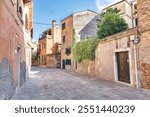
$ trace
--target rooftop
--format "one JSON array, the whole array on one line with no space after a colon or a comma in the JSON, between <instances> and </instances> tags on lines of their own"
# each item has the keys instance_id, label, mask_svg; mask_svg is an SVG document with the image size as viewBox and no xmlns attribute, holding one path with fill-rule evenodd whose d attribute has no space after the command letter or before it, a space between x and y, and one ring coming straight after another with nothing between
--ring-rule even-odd
<instances>
[{"instance_id":1,"label":"rooftop","mask_svg":"<svg viewBox=\"0 0 150 117\"><path fill-rule=\"evenodd\" d=\"M70 15L61 20L61 22L62 22L70 17L71 17L76 14L79 13L86 12L87 11L92 12L96 14L99 14L97 12L90 10L85 10L81 11L73 13Z\"/></svg>"}]
</instances>

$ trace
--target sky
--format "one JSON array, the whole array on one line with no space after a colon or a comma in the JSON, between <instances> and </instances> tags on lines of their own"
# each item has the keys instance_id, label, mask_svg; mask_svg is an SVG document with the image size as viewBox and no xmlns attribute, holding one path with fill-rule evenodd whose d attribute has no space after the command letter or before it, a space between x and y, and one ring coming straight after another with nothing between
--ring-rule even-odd
<instances>
[{"instance_id":1,"label":"sky","mask_svg":"<svg viewBox=\"0 0 150 117\"><path fill-rule=\"evenodd\" d=\"M92 10L98 13L100 13L101 9L102 9L110 5L119 1L121 0L33 0L33 25L34 33L33 40L37 41L39 37L42 33L44 31L50 28L51 28L51 24L52 20L56 20L58 25L59 26L60 26L60 22L62 19L75 12L86 10Z\"/></svg>"}]
</instances>

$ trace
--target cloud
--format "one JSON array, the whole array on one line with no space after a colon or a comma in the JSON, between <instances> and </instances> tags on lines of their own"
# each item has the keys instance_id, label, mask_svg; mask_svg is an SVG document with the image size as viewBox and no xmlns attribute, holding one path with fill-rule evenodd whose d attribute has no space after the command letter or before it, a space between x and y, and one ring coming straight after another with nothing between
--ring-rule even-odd
<instances>
[{"instance_id":1,"label":"cloud","mask_svg":"<svg viewBox=\"0 0 150 117\"><path fill-rule=\"evenodd\" d=\"M119 1L121 0L96 0L96 5L100 12L103 8L104 8Z\"/></svg>"}]
</instances>

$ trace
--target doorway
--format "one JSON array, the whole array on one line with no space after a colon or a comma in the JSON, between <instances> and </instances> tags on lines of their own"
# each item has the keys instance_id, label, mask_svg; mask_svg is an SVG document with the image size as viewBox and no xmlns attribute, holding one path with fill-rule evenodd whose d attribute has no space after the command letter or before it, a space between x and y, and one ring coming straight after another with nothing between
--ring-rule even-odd
<instances>
[{"instance_id":1,"label":"doorway","mask_svg":"<svg viewBox=\"0 0 150 117\"><path fill-rule=\"evenodd\" d=\"M21 62L21 48L22 47L18 46L17 51L17 87L20 87L21 85L20 72L21 72L20 68Z\"/></svg>"},{"instance_id":2,"label":"doorway","mask_svg":"<svg viewBox=\"0 0 150 117\"><path fill-rule=\"evenodd\" d=\"M118 81L125 82L125 83L129 83L130 85L130 75L129 60L129 55L127 51L125 52L120 52L116 53L117 63L118 77Z\"/></svg>"},{"instance_id":3,"label":"doorway","mask_svg":"<svg viewBox=\"0 0 150 117\"><path fill-rule=\"evenodd\" d=\"M65 60L62 60L62 69L65 69L65 64L66 64Z\"/></svg>"}]
</instances>

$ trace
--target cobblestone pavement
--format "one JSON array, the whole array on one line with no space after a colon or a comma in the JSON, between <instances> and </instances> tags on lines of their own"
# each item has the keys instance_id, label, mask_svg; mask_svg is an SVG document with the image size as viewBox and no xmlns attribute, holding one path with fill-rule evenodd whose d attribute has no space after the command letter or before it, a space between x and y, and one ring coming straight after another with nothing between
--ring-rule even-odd
<instances>
[{"instance_id":1,"label":"cobblestone pavement","mask_svg":"<svg viewBox=\"0 0 150 117\"><path fill-rule=\"evenodd\" d=\"M108 100L112 99L113 100L117 99L121 100L142 99L150 99L150 91L142 89L137 89L121 83L119 83L108 81L97 79L92 77L79 74L74 72L70 72L58 69L34 68L36 67L32 68L32 69L31 75L27 82L19 89L16 92L12 99L17 100L68 100L103 100L107 99Z\"/></svg>"}]
</instances>

